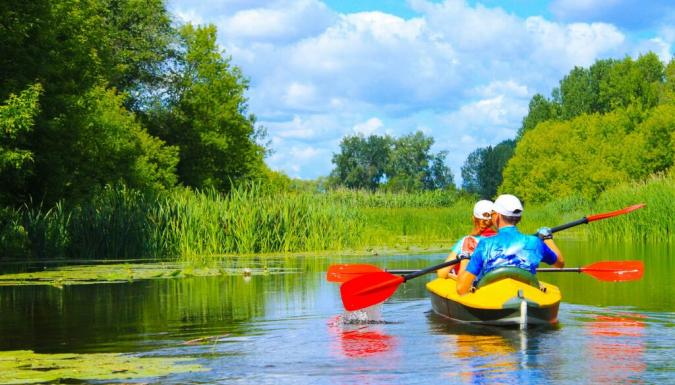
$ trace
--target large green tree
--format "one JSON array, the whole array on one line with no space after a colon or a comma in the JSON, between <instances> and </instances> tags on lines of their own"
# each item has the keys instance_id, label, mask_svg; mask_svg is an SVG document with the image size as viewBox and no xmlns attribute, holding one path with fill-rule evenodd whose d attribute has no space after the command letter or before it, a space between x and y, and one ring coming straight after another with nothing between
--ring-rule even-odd
<instances>
[{"instance_id":1,"label":"large green tree","mask_svg":"<svg viewBox=\"0 0 675 385\"><path fill-rule=\"evenodd\" d=\"M36 0L25 2L0 2L0 45L3 51L0 57L0 101L36 83L42 84L43 92L33 127L26 139L26 150L32 154L32 161L27 165L26 180L13 179L7 182L17 188L12 192L14 203L21 203L30 195L36 200L50 203L62 199L79 199L98 189L101 185L120 182L144 189L166 188L173 184L175 150L167 149L162 142L150 137L127 107L134 106L140 111L140 95L152 95L153 88L162 89L159 78L169 55L173 33L168 14L161 0ZM122 163L107 166L113 159ZM102 161L103 167L90 166Z\"/></svg>"},{"instance_id":2,"label":"large green tree","mask_svg":"<svg viewBox=\"0 0 675 385\"><path fill-rule=\"evenodd\" d=\"M179 180L185 185L197 188L215 188L221 191L228 191L232 183L242 179L264 175L265 166L263 162L264 148L255 142L259 133L255 126L255 117L247 112L247 100L244 94L249 85L238 67L231 65L230 61L216 44L216 30L215 26L196 27L188 24L180 27L180 47L167 93L156 100L154 107L147 113L146 120L152 133L180 149L180 160L178 164Z\"/></svg>"},{"instance_id":3,"label":"large green tree","mask_svg":"<svg viewBox=\"0 0 675 385\"><path fill-rule=\"evenodd\" d=\"M515 194L527 201L541 202L573 195L578 195L588 199L594 199L604 190L623 182L643 180L651 174L665 171L673 166L675 126L675 105L667 104L646 111L644 120L636 124L630 108L617 109L607 114L582 115L570 121L550 121L539 124L535 129L526 133L516 147L515 154L503 171L504 180L499 190Z\"/></svg>"},{"instance_id":4,"label":"large green tree","mask_svg":"<svg viewBox=\"0 0 675 385\"><path fill-rule=\"evenodd\" d=\"M401 137L394 142L385 172L387 176L386 188L395 191L407 191L440 189L453 187L453 176L450 170L444 163L448 152L443 151L436 154L431 153L431 147L434 142L434 138L425 136L421 130Z\"/></svg>"},{"instance_id":5,"label":"large green tree","mask_svg":"<svg viewBox=\"0 0 675 385\"><path fill-rule=\"evenodd\" d=\"M548 99L540 94L535 94L530 101L528 113L524 118L516 140L521 138L524 133L534 128L539 123L555 119L560 120L570 120L583 114L606 113L618 108L624 108L630 105L641 110L648 109L657 105L661 94L661 88L665 75L665 68L654 52L639 56L637 60L627 57L622 60L608 59L598 60L588 68L575 67L559 82L559 86L552 90L552 98Z\"/></svg>"}]
</instances>

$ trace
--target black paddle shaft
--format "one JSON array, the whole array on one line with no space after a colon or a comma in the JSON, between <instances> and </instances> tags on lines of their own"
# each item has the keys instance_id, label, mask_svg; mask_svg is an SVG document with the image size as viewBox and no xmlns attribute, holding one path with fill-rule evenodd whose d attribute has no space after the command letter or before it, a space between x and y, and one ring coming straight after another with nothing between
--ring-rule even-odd
<instances>
[{"instance_id":1,"label":"black paddle shaft","mask_svg":"<svg viewBox=\"0 0 675 385\"><path fill-rule=\"evenodd\" d=\"M537 273L544 272L544 273L549 272L571 272L582 273L583 271L581 267L576 267L574 268L541 268L537 269ZM400 275L410 274L417 272L417 270L407 269L394 269L385 271L391 274Z\"/></svg>"},{"instance_id":2,"label":"black paddle shaft","mask_svg":"<svg viewBox=\"0 0 675 385\"><path fill-rule=\"evenodd\" d=\"M469 256L460 256L453 260L444 262L444 263L423 269L403 276L404 282L417 277L430 273L445 267L451 266L460 262L465 259L469 259Z\"/></svg>"},{"instance_id":3,"label":"black paddle shaft","mask_svg":"<svg viewBox=\"0 0 675 385\"><path fill-rule=\"evenodd\" d=\"M587 217L584 217L580 219L566 224L565 224L551 228L551 233L553 233L573 227L579 225L584 224L588 224L588 221L589 222Z\"/></svg>"}]
</instances>

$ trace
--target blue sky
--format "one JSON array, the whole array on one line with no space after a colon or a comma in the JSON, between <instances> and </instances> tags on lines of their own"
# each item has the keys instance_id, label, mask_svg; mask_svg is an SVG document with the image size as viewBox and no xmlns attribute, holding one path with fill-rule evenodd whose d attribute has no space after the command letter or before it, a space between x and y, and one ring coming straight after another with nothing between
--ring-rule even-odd
<instances>
[{"instance_id":1,"label":"blue sky","mask_svg":"<svg viewBox=\"0 0 675 385\"><path fill-rule=\"evenodd\" d=\"M217 25L218 43L250 80L249 110L267 130L273 153L265 160L271 168L305 180L328 175L333 167L331 160L343 136L356 134L403 135L419 130L435 139L434 151L448 150L447 162L459 183L461 167L470 151L515 137L531 97L537 92L549 96L552 89L574 66L590 66L596 59L634 57L651 50L665 62L671 60L675 41L675 8L666 1L606 0L505 0L464 1L458 0L323 0L168 0L169 9L178 21Z\"/></svg>"}]
</instances>

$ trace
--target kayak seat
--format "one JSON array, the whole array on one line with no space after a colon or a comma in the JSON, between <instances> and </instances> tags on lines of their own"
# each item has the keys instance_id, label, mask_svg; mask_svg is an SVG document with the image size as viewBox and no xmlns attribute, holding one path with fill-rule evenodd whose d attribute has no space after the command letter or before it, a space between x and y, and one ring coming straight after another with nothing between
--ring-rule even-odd
<instances>
[{"instance_id":1,"label":"kayak seat","mask_svg":"<svg viewBox=\"0 0 675 385\"><path fill-rule=\"evenodd\" d=\"M503 279L510 278L530 285L537 288L541 288L539 282L535 275L531 274L529 271L516 267L500 267L489 272L482 277L476 285L477 289L489 284Z\"/></svg>"}]
</instances>

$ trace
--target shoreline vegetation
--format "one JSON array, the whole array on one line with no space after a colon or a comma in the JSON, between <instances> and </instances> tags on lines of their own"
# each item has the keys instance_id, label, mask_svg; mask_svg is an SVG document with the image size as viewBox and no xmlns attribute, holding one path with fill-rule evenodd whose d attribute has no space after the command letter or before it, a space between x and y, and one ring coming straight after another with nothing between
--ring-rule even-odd
<instances>
[{"instance_id":1,"label":"shoreline vegetation","mask_svg":"<svg viewBox=\"0 0 675 385\"><path fill-rule=\"evenodd\" d=\"M341 190L322 192L272 191L259 183L234 189L228 196L217 192L180 189L156 195L148 195L123 187L106 187L91 201L70 207L59 204L48 210L27 206L17 209L3 208L0 222L0 243L4 251L0 261L85 260L134 260L177 261L195 265L206 265L238 256L257 254L310 254L371 255L388 253L445 251L469 229L471 208L476 197L452 190L411 193L394 193ZM646 203L647 207L631 214L596 223L581 230L566 230L560 237L605 240L672 242L674 228L669 213L675 212L675 179L672 171L638 183L625 183L605 191L593 202L577 196L560 199L544 205L526 204L526 214L520 227L525 232L532 232L543 224L551 226L574 220L590 214L615 210L637 203Z\"/></svg>"},{"instance_id":2,"label":"shoreline vegetation","mask_svg":"<svg viewBox=\"0 0 675 385\"><path fill-rule=\"evenodd\" d=\"M547 96L534 94L515 137L470 153L461 169L462 190L455 189L454 177L446 161L447 150L435 151L436 139L420 131L391 135L344 135L331 160L335 168L328 175L302 181L270 168L264 161L272 153L272 139L249 106L249 78L217 41L217 26L176 22L163 1L81 1L76 8L69 1L55 0L28 7L17 1L0 10L7 23L2 53L13 59L0 64L0 261L147 260L206 265L244 255L289 255L296 253L376 254L445 250L470 229L471 208L476 199L510 192L525 201L527 213L521 227L525 232L644 201L648 207L636 213L558 235L627 241L672 241L673 167L675 156L675 59L666 63L653 51L633 57L597 59L590 67L574 67ZM433 127L460 135L459 127Z\"/></svg>"}]
</instances>

